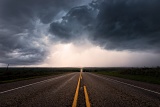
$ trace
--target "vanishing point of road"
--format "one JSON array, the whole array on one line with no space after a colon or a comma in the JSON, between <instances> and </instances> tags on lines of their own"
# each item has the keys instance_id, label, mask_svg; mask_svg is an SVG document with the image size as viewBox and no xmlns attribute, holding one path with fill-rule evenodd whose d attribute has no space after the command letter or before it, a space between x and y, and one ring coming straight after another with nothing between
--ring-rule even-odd
<instances>
[{"instance_id":1,"label":"vanishing point of road","mask_svg":"<svg viewBox=\"0 0 160 107\"><path fill-rule=\"evenodd\" d=\"M160 85L151 84L140 82L124 79L113 77L100 75L92 73L87 72L83 72L81 68L80 72L76 72L63 74L55 76L46 77L29 80L15 82L3 84L0 84L0 107L160 107Z\"/></svg>"}]
</instances>

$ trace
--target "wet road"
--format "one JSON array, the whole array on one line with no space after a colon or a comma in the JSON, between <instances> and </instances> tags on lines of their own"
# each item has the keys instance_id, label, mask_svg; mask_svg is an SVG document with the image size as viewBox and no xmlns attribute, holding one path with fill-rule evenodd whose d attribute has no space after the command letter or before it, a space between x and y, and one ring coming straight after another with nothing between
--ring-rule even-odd
<instances>
[{"instance_id":1,"label":"wet road","mask_svg":"<svg viewBox=\"0 0 160 107\"><path fill-rule=\"evenodd\" d=\"M0 107L70 107L74 106L81 107L89 106L94 107L160 107L160 86L156 85L139 82L118 78L99 75L91 73L81 72L75 72L73 73L63 74L58 76L48 77L37 79L28 80L5 84L1 84L0 87Z\"/></svg>"}]
</instances>

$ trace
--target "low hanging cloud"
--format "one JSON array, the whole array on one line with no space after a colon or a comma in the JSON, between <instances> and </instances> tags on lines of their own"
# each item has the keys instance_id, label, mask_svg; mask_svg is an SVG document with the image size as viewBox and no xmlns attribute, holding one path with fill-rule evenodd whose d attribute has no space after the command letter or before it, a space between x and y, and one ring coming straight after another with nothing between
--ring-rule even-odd
<instances>
[{"instance_id":1,"label":"low hanging cloud","mask_svg":"<svg viewBox=\"0 0 160 107\"><path fill-rule=\"evenodd\" d=\"M104 1L94 1L88 5L76 7L71 9L63 19L61 22L53 22L50 26L50 31L51 33L56 35L58 38L67 40L71 41L86 34L89 35L89 39L94 43L103 47L107 49L122 50L126 50L137 51L142 50L142 51L146 50L149 51L160 52L160 41L159 43L160 37L160 17L159 13L160 9L159 4L160 6L160 1L158 0L140 0L142 1L136 0L108 0Z\"/></svg>"}]
</instances>

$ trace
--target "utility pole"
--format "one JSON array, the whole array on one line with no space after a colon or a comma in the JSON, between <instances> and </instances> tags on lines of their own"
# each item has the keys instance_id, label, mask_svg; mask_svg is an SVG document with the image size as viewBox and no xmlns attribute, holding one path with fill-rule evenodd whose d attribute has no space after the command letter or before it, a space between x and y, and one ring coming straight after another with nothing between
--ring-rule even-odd
<instances>
[{"instance_id":1,"label":"utility pole","mask_svg":"<svg viewBox=\"0 0 160 107\"><path fill-rule=\"evenodd\" d=\"M8 71L9 65L8 63L6 71Z\"/></svg>"}]
</instances>

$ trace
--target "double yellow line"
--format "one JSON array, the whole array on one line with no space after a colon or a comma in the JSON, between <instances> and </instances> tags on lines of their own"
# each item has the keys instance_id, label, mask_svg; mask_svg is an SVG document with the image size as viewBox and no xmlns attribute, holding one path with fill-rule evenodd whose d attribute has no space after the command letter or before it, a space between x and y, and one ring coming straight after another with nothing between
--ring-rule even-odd
<instances>
[{"instance_id":1,"label":"double yellow line","mask_svg":"<svg viewBox=\"0 0 160 107\"><path fill-rule=\"evenodd\" d=\"M82 78L82 67L81 69L80 76L79 77L77 86L74 98L73 102L72 107L77 107L77 103L79 90L80 86L80 82ZM90 107L90 103L89 98L87 91L86 86L84 86L84 91L86 104L86 107Z\"/></svg>"}]
</instances>

